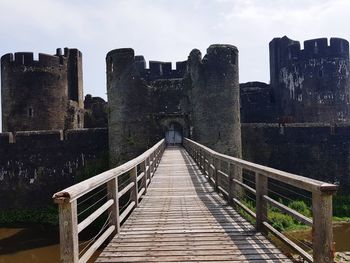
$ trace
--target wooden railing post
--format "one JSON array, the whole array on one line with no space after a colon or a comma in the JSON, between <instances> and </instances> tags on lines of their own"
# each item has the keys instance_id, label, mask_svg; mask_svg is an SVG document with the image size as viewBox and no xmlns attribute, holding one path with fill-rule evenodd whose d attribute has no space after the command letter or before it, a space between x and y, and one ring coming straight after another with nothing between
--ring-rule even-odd
<instances>
[{"instance_id":1,"label":"wooden railing post","mask_svg":"<svg viewBox=\"0 0 350 263\"><path fill-rule=\"evenodd\" d=\"M142 185L145 189L144 194L148 193L147 192L147 180L146 165L146 160L145 160L139 164L141 165L140 166L141 172L145 173L144 174L141 180L142 180Z\"/></svg>"},{"instance_id":2,"label":"wooden railing post","mask_svg":"<svg viewBox=\"0 0 350 263\"><path fill-rule=\"evenodd\" d=\"M312 195L313 226L312 232L313 248L313 256L314 262L321 263L327 263L334 262L333 232L332 227L332 193L326 192L313 192Z\"/></svg>"},{"instance_id":3,"label":"wooden railing post","mask_svg":"<svg viewBox=\"0 0 350 263\"><path fill-rule=\"evenodd\" d=\"M146 159L146 185L147 183L148 178L150 182L151 180L151 171L150 162L150 158L149 155Z\"/></svg>"},{"instance_id":4,"label":"wooden railing post","mask_svg":"<svg viewBox=\"0 0 350 263\"><path fill-rule=\"evenodd\" d=\"M268 178L265 176L258 173L255 173L256 183L256 228L258 232L262 232L263 234L267 234L267 230L264 226L262 222L267 221L268 212L267 207L267 203L263 197L263 196L268 194Z\"/></svg>"},{"instance_id":5,"label":"wooden railing post","mask_svg":"<svg viewBox=\"0 0 350 263\"><path fill-rule=\"evenodd\" d=\"M135 207L139 206L138 205L138 190L137 173L137 166L136 166L130 170L130 176L131 182L134 182L134 186L131 192L131 196L130 196L132 201L135 201Z\"/></svg>"},{"instance_id":6,"label":"wooden railing post","mask_svg":"<svg viewBox=\"0 0 350 263\"><path fill-rule=\"evenodd\" d=\"M120 230L120 226L119 207L118 188L118 177L114 178L107 183L107 190L108 196L109 198L114 200L114 204L108 209L110 214L111 214L111 224L115 226L114 234L118 234Z\"/></svg>"},{"instance_id":7,"label":"wooden railing post","mask_svg":"<svg viewBox=\"0 0 350 263\"><path fill-rule=\"evenodd\" d=\"M150 159L150 165L149 163L150 167L150 179L153 175L154 169L154 155L152 152L149 157Z\"/></svg>"},{"instance_id":8,"label":"wooden railing post","mask_svg":"<svg viewBox=\"0 0 350 263\"><path fill-rule=\"evenodd\" d=\"M197 146L196 148L196 162L198 165L200 169L200 152Z\"/></svg>"},{"instance_id":9,"label":"wooden railing post","mask_svg":"<svg viewBox=\"0 0 350 263\"><path fill-rule=\"evenodd\" d=\"M60 256L61 262L68 263L79 263L79 253L78 234L77 227L78 229L77 216L77 201L75 200L71 202L68 200L61 200L63 201L58 203L59 207L59 220L60 242L61 246L60 247Z\"/></svg>"},{"instance_id":10,"label":"wooden railing post","mask_svg":"<svg viewBox=\"0 0 350 263\"><path fill-rule=\"evenodd\" d=\"M235 184L233 180L234 178L235 169L236 167L231 163L229 163L228 166L229 171L228 184L228 204L231 205L233 204L233 200L234 196L235 198L237 197L236 192L237 184Z\"/></svg>"},{"instance_id":11,"label":"wooden railing post","mask_svg":"<svg viewBox=\"0 0 350 263\"><path fill-rule=\"evenodd\" d=\"M210 155L209 170L209 175L208 173L209 178L215 177L214 176L214 169L216 169L212 167L215 167L215 159L214 155Z\"/></svg>"},{"instance_id":12,"label":"wooden railing post","mask_svg":"<svg viewBox=\"0 0 350 263\"><path fill-rule=\"evenodd\" d=\"M219 177L219 171L221 168L221 161L220 159L215 157L215 164L214 179L215 183L214 184L214 190L217 191L220 189L218 187L219 185L218 181Z\"/></svg>"}]
</instances>

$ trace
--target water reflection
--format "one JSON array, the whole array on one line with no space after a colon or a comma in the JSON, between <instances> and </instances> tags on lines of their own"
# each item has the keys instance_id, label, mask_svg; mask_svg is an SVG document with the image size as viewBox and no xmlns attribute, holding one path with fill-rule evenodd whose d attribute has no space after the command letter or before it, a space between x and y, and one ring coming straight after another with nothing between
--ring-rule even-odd
<instances>
[{"instance_id":1,"label":"water reflection","mask_svg":"<svg viewBox=\"0 0 350 263\"><path fill-rule=\"evenodd\" d=\"M0 228L0 263L19 263L21 262L36 263L59 262L59 244L58 231L56 228L44 226L34 226L36 227L20 228Z\"/></svg>"}]
</instances>

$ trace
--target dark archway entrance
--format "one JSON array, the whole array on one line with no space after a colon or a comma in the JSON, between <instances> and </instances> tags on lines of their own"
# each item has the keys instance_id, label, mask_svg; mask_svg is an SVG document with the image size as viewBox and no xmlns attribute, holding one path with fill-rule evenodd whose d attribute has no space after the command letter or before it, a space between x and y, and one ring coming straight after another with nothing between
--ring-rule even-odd
<instances>
[{"instance_id":1,"label":"dark archway entrance","mask_svg":"<svg viewBox=\"0 0 350 263\"><path fill-rule=\"evenodd\" d=\"M165 133L165 139L167 144L170 145L182 144L183 136L183 128L180 124L176 122L172 122L169 126Z\"/></svg>"}]
</instances>

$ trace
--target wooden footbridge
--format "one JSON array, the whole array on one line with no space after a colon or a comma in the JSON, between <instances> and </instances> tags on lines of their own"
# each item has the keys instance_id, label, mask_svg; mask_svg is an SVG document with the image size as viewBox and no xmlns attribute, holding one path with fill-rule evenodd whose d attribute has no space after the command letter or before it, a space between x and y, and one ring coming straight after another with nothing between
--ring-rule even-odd
<instances>
[{"instance_id":1,"label":"wooden footbridge","mask_svg":"<svg viewBox=\"0 0 350 263\"><path fill-rule=\"evenodd\" d=\"M140 156L120 166L98 175L55 194L54 199L59 205L61 262L129 262L293 262L284 254L267 238L268 232L276 237L307 261L321 263L333 261L332 212L332 194L336 191L337 186L273 169L221 154L188 139L184 139L183 147L165 147L164 139ZM273 207L303 223L312 227L312 251L305 251L299 246L272 226L268 218L268 207ZM284 205L269 195L270 180L278 181L311 193L313 218L309 218ZM79 234L95 221L102 218L104 222L103 226L94 237L87 241L79 243ZM256 206L253 212L240 198L243 191L255 196ZM242 169L255 174L255 187L250 186L243 180ZM254 225L242 217L237 211L243 211L255 221ZM97 250L101 253L96 257Z\"/></svg>"}]
</instances>

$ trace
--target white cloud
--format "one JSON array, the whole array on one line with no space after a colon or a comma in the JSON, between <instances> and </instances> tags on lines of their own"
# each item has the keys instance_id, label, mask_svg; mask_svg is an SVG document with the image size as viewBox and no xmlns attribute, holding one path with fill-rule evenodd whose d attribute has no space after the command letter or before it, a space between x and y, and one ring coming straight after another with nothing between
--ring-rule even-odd
<instances>
[{"instance_id":1,"label":"white cloud","mask_svg":"<svg viewBox=\"0 0 350 263\"><path fill-rule=\"evenodd\" d=\"M350 40L349 20L350 1L346 0L199 0L179 0L175 1L155 0L103 0L99 1L85 0L30 0L0 0L0 55L8 52L27 51L54 53L56 47L78 47L84 54L84 80L85 92L105 97L105 56L108 51L115 48L128 47L134 48L137 54L143 54L147 60L159 60L172 61L185 60L192 48L200 48L203 54L211 43L228 43L238 46L240 53L240 81L258 80L269 81L268 44L273 37L287 36L300 41L313 38L337 36Z\"/></svg>"}]
</instances>

